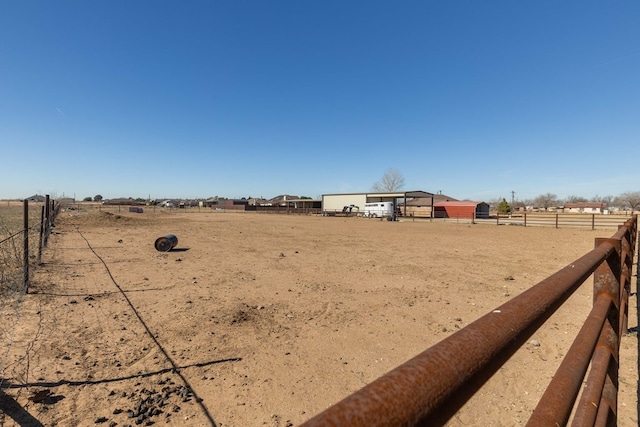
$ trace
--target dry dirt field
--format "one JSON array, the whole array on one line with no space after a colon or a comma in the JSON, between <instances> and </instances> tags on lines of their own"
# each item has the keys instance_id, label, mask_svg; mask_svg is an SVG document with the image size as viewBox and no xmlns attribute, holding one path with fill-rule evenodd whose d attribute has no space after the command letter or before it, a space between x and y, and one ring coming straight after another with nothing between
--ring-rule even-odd
<instances>
[{"instance_id":1,"label":"dry dirt field","mask_svg":"<svg viewBox=\"0 0 640 427\"><path fill-rule=\"evenodd\" d=\"M83 215L72 211L61 214L42 265L35 273L31 289L21 307L19 326L3 354L0 426L168 425L173 426L287 426L299 424L533 285L592 249L595 237L610 237L616 229L590 230L402 221L392 222L369 219L233 213L111 214L105 212ZM590 279L545 325L450 422L450 426L523 426L591 307ZM619 426L637 426L637 335L623 337L620 375ZM154 240L170 232L180 240L172 252L155 251ZM629 327L637 330L636 297L631 300Z\"/></svg>"}]
</instances>

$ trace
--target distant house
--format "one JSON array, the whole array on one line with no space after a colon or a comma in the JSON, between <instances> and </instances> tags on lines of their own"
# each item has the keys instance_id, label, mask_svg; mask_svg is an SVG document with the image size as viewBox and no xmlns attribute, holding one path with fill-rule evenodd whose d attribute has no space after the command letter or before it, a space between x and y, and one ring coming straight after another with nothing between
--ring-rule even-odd
<instances>
[{"instance_id":1,"label":"distant house","mask_svg":"<svg viewBox=\"0 0 640 427\"><path fill-rule=\"evenodd\" d=\"M272 206L285 206L287 205L287 201L292 200L299 199L299 196L291 195L280 195L266 201L268 205L269 204Z\"/></svg>"},{"instance_id":2,"label":"distant house","mask_svg":"<svg viewBox=\"0 0 640 427\"><path fill-rule=\"evenodd\" d=\"M114 199L110 199L103 201L104 206L105 205L134 205L132 206L141 205L145 205L145 202L143 202L137 201L131 198L112 198Z\"/></svg>"},{"instance_id":3,"label":"distant house","mask_svg":"<svg viewBox=\"0 0 640 427\"><path fill-rule=\"evenodd\" d=\"M270 206L269 202L265 199L261 198L249 198L248 200L248 204L251 206Z\"/></svg>"},{"instance_id":4,"label":"distant house","mask_svg":"<svg viewBox=\"0 0 640 427\"><path fill-rule=\"evenodd\" d=\"M244 199L226 199L222 200L219 200L217 204L213 207L217 209L232 210L240 210L245 211L248 205L248 200Z\"/></svg>"},{"instance_id":5,"label":"distant house","mask_svg":"<svg viewBox=\"0 0 640 427\"><path fill-rule=\"evenodd\" d=\"M27 198L25 199L29 202L34 202L41 203L46 201L46 197L41 195L34 195Z\"/></svg>"},{"instance_id":6,"label":"distant house","mask_svg":"<svg viewBox=\"0 0 640 427\"><path fill-rule=\"evenodd\" d=\"M486 202L464 201L444 201L442 202L434 203L434 218L451 218L464 219L487 218L489 217L489 206Z\"/></svg>"},{"instance_id":7,"label":"distant house","mask_svg":"<svg viewBox=\"0 0 640 427\"><path fill-rule=\"evenodd\" d=\"M526 206L525 209L526 212L551 212L555 213L557 212L561 212L563 208L562 207L554 206L545 207L531 206Z\"/></svg>"},{"instance_id":8,"label":"distant house","mask_svg":"<svg viewBox=\"0 0 640 427\"><path fill-rule=\"evenodd\" d=\"M568 203L564 205L563 210L564 213L578 213L601 214L608 214L609 212L608 208L606 203L598 202L580 202L576 203Z\"/></svg>"},{"instance_id":9,"label":"distant house","mask_svg":"<svg viewBox=\"0 0 640 427\"><path fill-rule=\"evenodd\" d=\"M203 207L215 207L216 204L217 206L218 201L218 197L210 197L203 201L202 204Z\"/></svg>"}]
</instances>

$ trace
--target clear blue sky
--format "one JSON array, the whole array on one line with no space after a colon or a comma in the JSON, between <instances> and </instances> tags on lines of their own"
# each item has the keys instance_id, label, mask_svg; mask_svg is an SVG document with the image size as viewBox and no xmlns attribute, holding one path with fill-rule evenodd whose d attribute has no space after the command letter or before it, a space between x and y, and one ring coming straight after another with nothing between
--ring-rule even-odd
<instances>
[{"instance_id":1,"label":"clear blue sky","mask_svg":"<svg viewBox=\"0 0 640 427\"><path fill-rule=\"evenodd\" d=\"M272 197L282 194L316 197L328 193L368 191L390 166L403 172L406 190L439 191L460 199L487 200L514 195L520 200L551 192L559 197L609 195L640 190L640 5L637 0L597 1L304 1L298 0L154 1L27 1L9 0L0 4L0 198L24 198L35 193L82 198L99 194L105 197Z\"/></svg>"}]
</instances>

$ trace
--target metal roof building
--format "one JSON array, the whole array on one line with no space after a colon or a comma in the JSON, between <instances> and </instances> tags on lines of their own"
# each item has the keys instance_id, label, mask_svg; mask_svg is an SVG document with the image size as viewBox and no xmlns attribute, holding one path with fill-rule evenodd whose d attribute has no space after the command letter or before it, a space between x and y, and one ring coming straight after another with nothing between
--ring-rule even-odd
<instances>
[{"instance_id":1,"label":"metal roof building","mask_svg":"<svg viewBox=\"0 0 640 427\"><path fill-rule=\"evenodd\" d=\"M429 192L421 191L404 191L400 192L368 193L354 193L326 194L322 195L322 211L325 213L333 213L342 212L345 207L353 205L359 209L364 208L366 203L383 202L393 202L395 207L401 214L406 215L407 203L408 200L418 198L431 200L431 205L433 205L434 194Z\"/></svg>"},{"instance_id":2,"label":"metal roof building","mask_svg":"<svg viewBox=\"0 0 640 427\"><path fill-rule=\"evenodd\" d=\"M485 218L489 218L489 206L486 202L466 201L445 201L441 202L434 203L434 214L436 218L451 218L466 219Z\"/></svg>"}]
</instances>

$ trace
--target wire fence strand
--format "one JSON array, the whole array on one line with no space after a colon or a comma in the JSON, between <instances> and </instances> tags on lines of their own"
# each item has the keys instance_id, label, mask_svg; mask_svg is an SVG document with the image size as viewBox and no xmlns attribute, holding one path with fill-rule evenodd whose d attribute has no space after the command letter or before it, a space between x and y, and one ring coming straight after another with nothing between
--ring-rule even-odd
<instances>
[{"instance_id":1,"label":"wire fence strand","mask_svg":"<svg viewBox=\"0 0 640 427\"><path fill-rule=\"evenodd\" d=\"M22 315L22 305L28 292L28 284L33 271L40 263L42 250L46 247L43 243L51 232L51 227L60 209L60 205L55 203L47 196L44 203L30 203L26 200L19 205L0 206L0 318L4 319L0 326L0 342L5 347L0 357L0 386L4 380L6 367L6 359L11 350Z\"/></svg>"}]
</instances>

